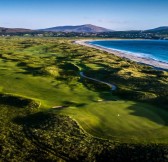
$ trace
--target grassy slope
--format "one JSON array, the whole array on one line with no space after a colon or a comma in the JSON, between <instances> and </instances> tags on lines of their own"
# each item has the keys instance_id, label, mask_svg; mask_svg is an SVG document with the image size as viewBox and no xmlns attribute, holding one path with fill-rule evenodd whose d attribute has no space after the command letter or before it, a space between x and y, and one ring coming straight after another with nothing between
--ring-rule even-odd
<instances>
[{"instance_id":1,"label":"grassy slope","mask_svg":"<svg viewBox=\"0 0 168 162\"><path fill-rule=\"evenodd\" d=\"M96 136L113 139L124 142L137 142L141 141L148 142L167 142L168 128L167 129L168 115L165 110L158 110L158 109L148 105L134 102L119 100L121 101L116 101L93 103L88 105L81 108L69 108L60 111L64 114L69 114L79 122L86 131Z\"/></svg>"},{"instance_id":2,"label":"grassy slope","mask_svg":"<svg viewBox=\"0 0 168 162\"><path fill-rule=\"evenodd\" d=\"M167 128L168 120L168 115L167 111L154 106L137 102L120 100L112 101L117 98L109 91L104 91L97 89L90 89L89 86L94 86L91 84L81 84L84 82L80 78L77 71L68 71L70 67L62 67L62 65L67 65L67 63L73 63L78 66L83 70L90 70L98 71L105 68L108 69L109 65L113 66L115 70L130 63L113 56L113 57L108 58L106 53L101 52L76 45L70 44L61 40L57 41L53 39L46 40L44 39L29 40L18 38L10 40L2 39L0 51L2 55L0 62L0 81L1 85L0 89L3 93L5 92L19 95L34 99L41 102L41 108L50 109L56 113L61 114L69 115L75 119L86 131L96 136L106 138L118 140L124 142L143 142L141 141L150 142L168 142L168 126ZM147 75L140 72L136 73L136 71L140 66L135 64L129 66L135 66L135 69L131 69L132 77L139 75L140 77L144 77ZM52 110L52 107L66 104L69 102L70 107L62 110ZM53 66L56 68L54 72L46 69ZM121 70L118 72L125 75L131 70L125 72ZM163 78L160 82L166 83L167 79ZM106 101L104 102L96 102L101 99ZM119 83L122 88L124 86ZM97 75L97 77L103 77L101 76Z\"/></svg>"}]
</instances>

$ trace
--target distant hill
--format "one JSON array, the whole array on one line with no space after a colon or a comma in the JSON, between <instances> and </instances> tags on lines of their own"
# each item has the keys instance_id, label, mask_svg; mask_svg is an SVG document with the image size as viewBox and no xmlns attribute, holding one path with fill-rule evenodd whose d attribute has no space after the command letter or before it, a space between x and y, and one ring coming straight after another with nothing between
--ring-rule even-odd
<instances>
[{"instance_id":1,"label":"distant hill","mask_svg":"<svg viewBox=\"0 0 168 162\"><path fill-rule=\"evenodd\" d=\"M163 27L153 28L155 29L145 30L149 32L151 32L149 31L154 32L168 32L168 26L161 26Z\"/></svg>"},{"instance_id":2,"label":"distant hill","mask_svg":"<svg viewBox=\"0 0 168 162\"><path fill-rule=\"evenodd\" d=\"M8 28L0 27L0 33L20 33L31 32L34 30L20 28Z\"/></svg>"},{"instance_id":3,"label":"distant hill","mask_svg":"<svg viewBox=\"0 0 168 162\"><path fill-rule=\"evenodd\" d=\"M44 29L40 29L43 31L47 31L58 32L71 32L86 33L95 33L106 32L113 31L102 27L101 27L89 24L85 24L87 25L72 26L61 26Z\"/></svg>"}]
</instances>

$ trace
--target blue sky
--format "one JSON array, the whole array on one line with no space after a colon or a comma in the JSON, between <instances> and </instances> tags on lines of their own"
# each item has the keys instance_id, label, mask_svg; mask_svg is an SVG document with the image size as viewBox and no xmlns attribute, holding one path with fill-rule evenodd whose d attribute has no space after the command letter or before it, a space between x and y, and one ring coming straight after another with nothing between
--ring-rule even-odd
<instances>
[{"instance_id":1,"label":"blue sky","mask_svg":"<svg viewBox=\"0 0 168 162\"><path fill-rule=\"evenodd\" d=\"M0 26L7 27L18 27L36 29L57 26L70 25L93 24L115 30L124 30L141 29L145 29L152 28L160 26L168 26L168 0L0 0Z\"/></svg>"}]
</instances>

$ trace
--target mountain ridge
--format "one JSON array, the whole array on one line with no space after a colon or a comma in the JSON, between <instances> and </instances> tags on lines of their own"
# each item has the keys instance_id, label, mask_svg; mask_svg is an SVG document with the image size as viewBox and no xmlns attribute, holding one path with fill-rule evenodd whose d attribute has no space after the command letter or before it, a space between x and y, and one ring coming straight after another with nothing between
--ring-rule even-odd
<instances>
[{"instance_id":1,"label":"mountain ridge","mask_svg":"<svg viewBox=\"0 0 168 162\"><path fill-rule=\"evenodd\" d=\"M79 32L83 33L81 32L88 33L94 33L107 32L114 31L112 30L101 27L90 24L84 24L86 25L82 25L72 26L71 25L65 26L58 26L44 29L40 29L41 31L45 31L60 32L76 32L81 33Z\"/></svg>"},{"instance_id":2,"label":"mountain ridge","mask_svg":"<svg viewBox=\"0 0 168 162\"><path fill-rule=\"evenodd\" d=\"M16 28L0 27L0 31L1 35L3 32L4 34L11 33L24 33L43 32L63 32L68 33L72 32L77 33L95 33L118 32L130 32L135 31L139 32L158 33L156 32L164 33L168 33L168 26L161 26L156 28L143 30L138 30L116 31L101 27L90 24L86 24L84 25L80 25L74 26L70 25L64 26L58 26L49 28L39 29L32 29L20 28Z\"/></svg>"},{"instance_id":3,"label":"mountain ridge","mask_svg":"<svg viewBox=\"0 0 168 162\"><path fill-rule=\"evenodd\" d=\"M168 31L168 26L161 26L156 28L145 30L147 31L151 31L155 32L160 31Z\"/></svg>"},{"instance_id":4,"label":"mountain ridge","mask_svg":"<svg viewBox=\"0 0 168 162\"><path fill-rule=\"evenodd\" d=\"M22 28L12 28L0 27L0 33L20 33L31 32L34 30Z\"/></svg>"}]
</instances>

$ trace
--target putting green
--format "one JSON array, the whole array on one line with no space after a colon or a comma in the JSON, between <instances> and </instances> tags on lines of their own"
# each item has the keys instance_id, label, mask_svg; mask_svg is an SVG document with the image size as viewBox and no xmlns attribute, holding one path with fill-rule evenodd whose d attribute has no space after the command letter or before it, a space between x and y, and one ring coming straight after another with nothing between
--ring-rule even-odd
<instances>
[{"instance_id":1,"label":"putting green","mask_svg":"<svg viewBox=\"0 0 168 162\"><path fill-rule=\"evenodd\" d=\"M168 121L168 117L167 113L163 110L154 107L147 104L137 103L136 102L124 101L107 101L99 102L87 105L81 108L73 108L73 107L65 109L59 110L61 113L68 114L72 117L79 122L80 125L88 132L93 135L100 137L111 139L116 139L122 141L130 141L135 142L142 141L146 142L151 141L163 141L163 142L167 139L168 133L168 129L167 125Z\"/></svg>"}]
</instances>

